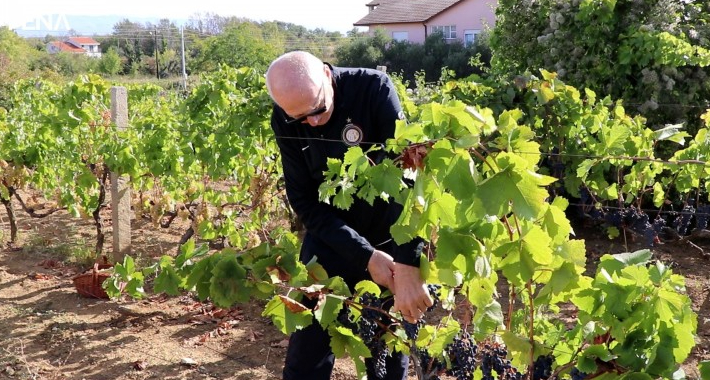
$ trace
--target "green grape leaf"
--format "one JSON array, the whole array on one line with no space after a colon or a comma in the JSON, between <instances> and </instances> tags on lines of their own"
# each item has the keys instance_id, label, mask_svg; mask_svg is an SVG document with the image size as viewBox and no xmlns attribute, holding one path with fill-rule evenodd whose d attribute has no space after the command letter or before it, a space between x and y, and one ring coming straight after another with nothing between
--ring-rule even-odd
<instances>
[{"instance_id":1,"label":"green grape leaf","mask_svg":"<svg viewBox=\"0 0 710 380\"><path fill-rule=\"evenodd\" d=\"M594 159L585 159L577 166L576 175L582 180L586 180L587 177L591 169L596 165L597 165L598 161Z\"/></svg>"},{"instance_id":2,"label":"green grape leaf","mask_svg":"<svg viewBox=\"0 0 710 380\"><path fill-rule=\"evenodd\" d=\"M499 255L506 255L500 263L501 270L509 280L518 279L516 285L520 285L532 279L535 272L538 268L551 264L553 259L552 250L550 247L551 239L539 226L533 226L530 230L526 232L521 241L507 243L499 247L496 251Z\"/></svg>"},{"instance_id":3,"label":"green grape leaf","mask_svg":"<svg viewBox=\"0 0 710 380\"><path fill-rule=\"evenodd\" d=\"M306 264L306 268L308 272L308 276L315 282L321 282L327 279L328 275L326 271L321 264L317 262L317 257L315 256Z\"/></svg>"},{"instance_id":4,"label":"green grape leaf","mask_svg":"<svg viewBox=\"0 0 710 380\"><path fill-rule=\"evenodd\" d=\"M333 277L321 282L325 287L332 290L333 294L345 297L349 297L352 295L348 286L345 282L342 277Z\"/></svg>"},{"instance_id":5,"label":"green grape leaf","mask_svg":"<svg viewBox=\"0 0 710 380\"><path fill-rule=\"evenodd\" d=\"M605 362L608 362L615 359L615 355L612 354L605 346L600 344L595 344L597 345L592 345L587 348L583 349L582 355L589 358L597 358Z\"/></svg>"},{"instance_id":6,"label":"green grape leaf","mask_svg":"<svg viewBox=\"0 0 710 380\"><path fill-rule=\"evenodd\" d=\"M474 278L466 283L466 287L464 289L464 293L473 306L477 307L480 310L485 310L486 306L490 304L493 300L493 295L495 291L495 283L489 278Z\"/></svg>"},{"instance_id":7,"label":"green grape leaf","mask_svg":"<svg viewBox=\"0 0 710 380\"><path fill-rule=\"evenodd\" d=\"M579 276L577 269L574 264L567 262L556 269L551 273L549 282L539 291L537 298L539 299L543 299L548 296L558 294L567 290L570 284L577 285L576 282Z\"/></svg>"},{"instance_id":8,"label":"green grape leaf","mask_svg":"<svg viewBox=\"0 0 710 380\"><path fill-rule=\"evenodd\" d=\"M511 355L511 361L516 367L521 368L529 362L530 355L530 351L534 348L531 344L529 339L525 337L516 335L515 333L509 330L503 332L501 337L509 351L509 355Z\"/></svg>"},{"instance_id":9,"label":"green grape leaf","mask_svg":"<svg viewBox=\"0 0 710 380\"><path fill-rule=\"evenodd\" d=\"M175 259L175 264L176 268L182 269L184 266L192 264L192 259L198 257L203 256L209 252L209 248L208 244L202 244L196 248L195 241L194 239L189 239L186 243L180 246L180 253Z\"/></svg>"},{"instance_id":10,"label":"green grape leaf","mask_svg":"<svg viewBox=\"0 0 710 380\"><path fill-rule=\"evenodd\" d=\"M198 225L198 233L201 238L205 240L211 240L217 237L217 233L213 224L210 220L202 220Z\"/></svg>"},{"instance_id":11,"label":"green grape leaf","mask_svg":"<svg viewBox=\"0 0 710 380\"><path fill-rule=\"evenodd\" d=\"M383 160L383 162L371 168L368 174L371 179L368 183L379 193L384 193L390 196L393 196L398 194L402 185L402 180L403 174L402 170L395 165L391 160Z\"/></svg>"},{"instance_id":12,"label":"green grape leaf","mask_svg":"<svg viewBox=\"0 0 710 380\"><path fill-rule=\"evenodd\" d=\"M702 380L710 380L710 360L704 360L699 363L698 367L700 375ZM710 112L707 114L710 115Z\"/></svg>"},{"instance_id":13,"label":"green grape leaf","mask_svg":"<svg viewBox=\"0 0 710 380\"><path fill-rule=\"evenodd\" d=\"M348 352L352 357L371 358L371 352L359 337L358 337L348 328L341 326L332 325L327 329L331 337L331 341L330 345L333 352L337 358L343 358Z\"/></svg>"},{"instance_id":14,"label":"green grape leaf","mask_svg":"<svg viewBox=\"0 0 710 380\"><path fill-rule=\"evenodd\" d=\"M664 204L665 200L665 192L660 182L656 182L653 186L653 203L655 207L660 207Z\"/></svg>"},{"instance_id":15,"label":"green grape leaf","mask_svg":"<svg viewBox=\"0 0 710 380\"><path fill-rule=\"evenodd\" d=\"M350 182L342 181L333 199L333 205L338 208L343 210L347 210L351 207L354 202L353 197L358 189Z\"/></svg>"},{"instance_id":16,"label":"green grape leaf","mask_svg":"<svg viewBox=\"0 0 710 380\"><path fill-rule=\"evenodd\" d=\"M460 332L460 324L454 318L446 317L441 322L435 329L431 343L428 345L429 353L434 357L442 354L446 347L448 345L452 343L455 337Z\"/></svg>"},{"instance_id":17,"label":"green grape leaf","mask_svg":"<svg viewBox=\"0 0 710 380\"><path fill-rule=\"evenodd\" d=\"M493 215L503 215L509 212L510 206L518 217L531 220L538 218L547 207L545 200L549 195L547 191L543 186L547 186L555 180L554 178L543 176L530 171L515 170L512 165L490 177L479 185L477 196L488 214Z\"/></svg>"},{"instance_id":18,"label":"green grape leaf","mask_svg":"<svg viewBox=\"0 0 710 380\"><path fill-rule=\"evenodd\" d=\"M224 254L214 266L212 274L210 289L210 295L216 305L225 308L230 307L236 303L242 303L248 301L250 296L249 288L247 286L247 273L245 268L240 265L237 261L236 255L232 254Z\"/></svg>"},{"instance_id":19,"label":"green grape leaf","mask_svg":"<svg viewBox=\"0 0 710 380\"><path fill-rule=\"evenodd\" d=\"M180 289L183 285L184 280L177 274L173 266L166 266L161 269L160 273L155 280L154 285L154 293L160 293L164 292L169 295L175 296L180 294Z\"/></svg>"},{"instance_id":20,"label":"green grape leaf","mask_svg":"<svg viewBox=\"0 0 710 380\"><path fill-rule=\"evenodd\" d=\"M122 279L127 279L132 276L135 271L134 261L132 257L128 255L126 255L123 260L123 264L118 263L113 267L114 272L120 275Z\"/></svg>"},{"instance_id":21,"label":"green grape leaf","mask_svg":"<svg viewBox=\"0 0 710 380\"><path fill-rule=\"evenodd\" d=\"M359 146L355 146L348 149L343 159L343 163L347 168L347 173L350 178L354 178L369 167L369 162L367 157Z\"/></svg>"},{"instance_id":22,"label":"green grape leaf","mask_svg":"<svg viewBox=\"0 0 710 380\"><path fill-rule=\"evenodd\" d=\"M575 266L583 268L586 266L586 255L585 240L569 240L556 247L555 246L554 254L556 258L573 263Z\"/></svg>"},{"instance_id":23,"label":"green grape leaf","mask_svg":"<svg viewBox=\"0 0 710 380\"><path fill-rule=\"evenodd\" d=\"M394 138L398 141L402 141L419 142L425 135L422 124L416 123L406 124L408 123L400 123L398 122L395 129L395 133Z\"/></svg>"},{"instance_id":24,"label":"green grape leaf","mask_svg":"<svg viewBox=\"0 0 710 380\"><path fill-rule=\"evenodd\" d=\"M650 359L651 363L647 367L645 372L659 376L668 376L675 368L675 359L672 347L679 346L673 330L662 325L662 326L656 337L659 341L652 351L653 354Z\"/></svg>"},{"instance_id":25,"label":"green grape leaf","mask_svg":"<svg viewBox=\"0 0 710 380\"><path fill-rule=\"evenodd\" d=\"M359 281L355 286L355 290L357 294L361 295L367 293L371 293L375 296L379 296L381 293L379 286L375 282L367 280Z\"/></svg>"},{"instance_id":26,"label":"green grape leaf","mask_svg":"<svg viewBox=\"0 0 710 380\"><path fill-rule=\"evenodd\" d=\"M467 257L472 257L482 253L483 247L481 243L472 233L462 230L455 230L451 228L445 227L439 231L439 237L437 243L436 263L439 268L449 268L458 255L463 255Z\"/></svg>"},{"instance_id":27,"label":"green grape leaf","mask_svg":"<svg viewBox=\"0 0 710 380\"><path fill-rule=\"evenodd\" d=\"M626 150L624 146L631 136L631 130L620 126L604 126L598 136L599 136L603 145L603 151L609 155L617 155L624 154Z\"/></svg>"},{"instance_id":28,"label":"green grape leaf","mask_svg":"<svg viewBox=\"0 0 710 380\"><path fill-rule=\"evenodd\" d=\"M321 325L325 327L331 324L337 317L343 306L343 299L325 294L322 294L313 312L316 319Z\"/></svg>"},{"instance_id":29,"label":"green grape leaf","mask_svg":"<svg viewBox=\"0 0 710 380\"><path fill-rule=\"evenodd\" d=\"M187 278L186 285L185 284L186 289L193 289L193 286L197 292L198 298L203 301L207 299L210 295L210 290L212 274L212 271L214 267L214 263L219 260L219 255L214 255L203 258L195 264Z\"/></svg>"},{"instance_id":30,"label":"green grape leaf","mask_svg":"<svg viewBox=\"0 0 710 380\"><path fill-rule=\"evenodd\" d=\"M682 316L678 316L681 321L683 322L672 325L675 336L673 342L673 353L676 363L682 363L687 359L695 345L695 337L697 325L697 315L690 310L690 300L686 300L685 304L684 313Z\"/></svg>"},{"instance_id":31,"label":"green grape leaf","mask_svg":"<svg viewBox=\"0 0 710 380\"><path fill-rule=\"evenodd\" d=\"M666 140L674 142L680 145L684 145L686 137L692 137L686 132L681 130L684 126L681 124L667 124L665 127L654 131L655 139L661 141Z\"/></svg>"},{"instance_id":32,"label":"green grape leaf","mask_svg":"<svg viewBox=\"0 0 710 380\"><path fill-rule=\"evenodd\" d=\"M431 264L425 254L421 254L423 255L420 255L419 264L421 278L425 281L431 276Z\"/></svg>"},{"instance_id":33,"label":"green grape leaf","mask_svg":"<svg viewBox=\"0 0 710 380\"><path fill-rule=\"evenodd\" d=\"M285 297L276 295L270 300L264 308L262 316L271 318L277 328L284 334L290 334L298 330L308 326L313 322L313 315L310 310L306 309L295 313L291 311L284 301Z\"/></svg>"},{"instance_id":34,"label":"green grape leaf","mask_svg":"<svg viewBox=\"0 0 710 380\"><path fill-rule=\"evenodd\" d=\"M446 174L442 182L445 188L449 190L453 196L459 199L465 199L469 197L471 193L476 187L476 183L478 175L476 168L468 152L464 150L457 149L448 166L445 172Z\"/></svg>"},{"instance_id":35,"label":"green grape leaf","mask_svg":"<svg viewBox=\"0 0 710 380\"><path fill-rule=\"evenodd\" d=\"M473 322L477 330L489 334L501 329L503 326L504 317L500 303L495 300L493 300L484 307L477 309L473 318Z\"/></svg>"},{"instance_id":36,"label":"green grape leaf","mask_svg":"<svg viewBox=\"0 0 710 380\"><path fill-rule=\"evenodd\" d=\"M395 224L390 229L391 234L396 243L401 245L411 240L417 235L417 228L420 223L421 217L422 216L420 207L416 205L416 196L414 192L409 189L405 190L406 196L404 204L404 208Z\"/></svg>"},{"instance_id":37,"label":"green grape leaf","mask_svg":"<svg viewBox=\"0 0 710 380\"><path fill-rule=\"evenodd\" d=\"M566 241L572 232L572 227L564 212L564 211L568 204L567 200L561 197L556 197L552 205L549 206L543 217L542 223L543 227L548 233L554 243L560 244Z\"/></svg>"},{"instance_id":38,"label":"green grape leaf","mask_svg":"<svg viewBox=\"0 0 710 380\"><path fill-rule=\"evenodd\" d=\"M645 265L651 260L653 253L648 249L643 249L632 252L628 252L611 255L603 255L600 261L599 268L608 273L618 273L628 266L637 265Z\"/></svg>"}]
</instances>

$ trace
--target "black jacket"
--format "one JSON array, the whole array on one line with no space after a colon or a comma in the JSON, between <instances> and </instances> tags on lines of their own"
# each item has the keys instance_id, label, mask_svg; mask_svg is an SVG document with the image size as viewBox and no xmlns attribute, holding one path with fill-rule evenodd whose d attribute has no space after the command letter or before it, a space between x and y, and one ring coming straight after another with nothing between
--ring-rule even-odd
<instances>
[{"instance_id":1,"label":"black jacket","mask_svg":"<svg viewBox=\"0 0 710 380\"><path fill-rule=\"evenodd\" d=\"M324 180L323 173L326 169L327 157L342 159L349 146L345 141L361 137L360 145L364 152L374 143L383 143L394 135L396 119L403 118L400 101L389 77L383 72L362 68L341 68L333 66L334 110L327 124L315 128L308 124L286 125L286 113L278 105L274 105L271 122L281 154L288 198L291 205L304 224L308 233L321 240L358 269L365 269L373 250L391 239L389 229L402 211L402 206L392 201L388 203L378 198L372 206L357 197L349 210L342 210L318 200L318 187ZM419 257L423 244L419 238L400 246L395 246L394 252L389 252L397 262L415 266L419 266ZM374 162L379 163L384 157L384 149L369 155Z\"/></svg>"}]
</instances>

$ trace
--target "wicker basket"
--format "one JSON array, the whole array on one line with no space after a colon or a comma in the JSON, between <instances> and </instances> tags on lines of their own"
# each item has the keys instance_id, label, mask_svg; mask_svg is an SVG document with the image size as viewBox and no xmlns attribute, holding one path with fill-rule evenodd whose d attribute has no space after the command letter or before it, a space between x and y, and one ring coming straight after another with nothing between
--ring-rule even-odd
<instances>
[{"instance_id":1,"label":"wicker basket","mask_svg":"<svg viewBox=\"0 0 710 380\"><path fill-rule=\"evenodd\" d=\"M103 264L97 263L94 264L93 268L77 276L73 277L73 282L78 293L83 296L94 298L108 299L109 297L102 287L103 282L110 277L111 273L103 270L112 267L105 259Z\"/></svg>"}]
</instances>

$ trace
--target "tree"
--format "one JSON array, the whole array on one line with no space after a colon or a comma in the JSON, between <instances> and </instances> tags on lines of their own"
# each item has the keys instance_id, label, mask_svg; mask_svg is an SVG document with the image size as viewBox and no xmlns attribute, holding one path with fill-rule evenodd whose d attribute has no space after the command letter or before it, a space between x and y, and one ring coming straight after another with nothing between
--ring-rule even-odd
<instances>
[{"instance_id":1,"label":"tree","mask_svg":"<svg viewBox=\"0 0 710 380\"><path fill-rule=\"evenodd\" d=\"M132 22L127 19L125 19L114 25L112 36L102 40L102 47L107 50L114 46L117 52L120 56L124 57L122 70L120 72L126 74L133 74L141 61L144 54L152 54L153 48L150 31L146 27L139 23Z\"/></svg>"},{"instance_id":2,"label":"tree","mask_svg":"<svg viewBox=\"0 0 710 380\"><path fill-rule=\"evenodd\" d=\"M497 75L508 77L527 72L538 73L540 69L557 72L560 78L577 88L590 88L599 94L626 101L628 111L647 117L650 126L657 128L667 124L688 122L689 133L694 133L699 124L699 116L710 103L710 83L708 66L710 62L708 16L710 5L704 2L666 0L500 0L496 11L497 24L492 37L493 66Z\"/></svg>"},{"instance_id":3,"label":"tree","mask_svg":"<svg viewBox=\"0 0 710 380\"><path fill-rule=\"evenodd\" d=\"M265 71L271 61L283 52L283 46L265 39L261 29L256 24L249 22L238 22L227 26L222 34L208 38L202 43L200 52L191 65L193 69L200 71L216 71L221 63L236 68L246 66Z\"/></svg>"},{"instance_id":4,"label":"tree","mask_svg":"<svg viewBox=\"0 0 710 380\"><path fill-rule=\"evenodd\" d=\"M475 73L481 73L481 68L470 65L472 61L482 62L483 66L487 65L490 59L490 50L485 39L467 48L458 40L450 42L445 40L441 32L429 35L423 44L392 40L383 29L376 29L372 37L363 34L349 33L350 41L336 50L337 63L342 66L358 66L374 68L378 65L386 65L388 71L401 75L403 79L412 83L419 74L423 73L425 81L432 82L439 80L442 69L446 68L455 73L457 77L465 77Z\"/></svg>"},{"instance_id":5,"label":"tree","mask_svg":"<svg viewBox=\"0 0 710 380\"><path fill-rule=\"evenodd\" d=\"M375 68L379 65L383 65L384 52L387 46L392 40L382 28L376 28L371 38L364 35L356 36L351 36L351 42L341 46L336 49L337 63L342 66L364 67Z\"/></svg>"},{"instance_id":6,"label":"tree","mask_svg":"<svg viewBox=\"0 0 710 380\"><path fill-rule=\"evenodd\" d=\"M115 75L120 72L123 66L122 60L115 47L110 47L107 51L103 53L98 65L99 71L105 74L111 75Z\"/></svg>"},{"instance_id":7,"label":"tree","mask_svg":"<svg viewBox=\"0 0 710 380\"><path fill-rule=\"evenodd\" d=\"M32 46L14 32L4 25L0 30L0 107L3 107L7 98L6 94L15 81L31 75L30 68L30 64L40 54Z\"/></svg>"}]
</instances>

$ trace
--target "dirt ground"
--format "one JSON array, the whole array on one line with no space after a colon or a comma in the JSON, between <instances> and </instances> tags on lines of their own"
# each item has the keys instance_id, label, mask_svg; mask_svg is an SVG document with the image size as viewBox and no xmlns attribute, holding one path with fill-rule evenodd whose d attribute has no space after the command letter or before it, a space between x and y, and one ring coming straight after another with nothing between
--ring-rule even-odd
<instances>
[{"instance_id":1,"label":"dirt ground","mask_svg":"<svg viewBox=\"0 0 710 380\"><path fill-rule=\"evenodd\" d=\"M85 268L69 258L92 248L96 234L90 221L74 219L61 212L42 219L33 219L20 212L20 241L14 246L7 246L9 228L4 210L0 212L0 230L4 241L0 256L0 379L252 379L256 380L279 379L288 337L280 333L267 318L261 317L262 303L254 302L224 311L198 302L188 296L178 297L155 296L145 300L108 301L85 298L77 294L71 279ZM687 278L688 291L698 316L697 344L684 367L689 378L697 378L697 361L710 359L710 305L708 301L710 261L703 258L697 248L673 243L653 248L655 255ZM149 223L133 220L133 252L141 259L146 260L175 252L177 243L185 229L182 225L160 230ZM578 227L578 238L585 238L590 264L602 254L637 250L644 247L632 242L625 248L623 237L611 242L599 229L588 226ZM349 359L337 361L333 380L354 379L354 367ZM709 242L695 242L699 248L710 252ZM111 242L109 225L105 250L111 252Z\"/></svg>"}]
</instances>

